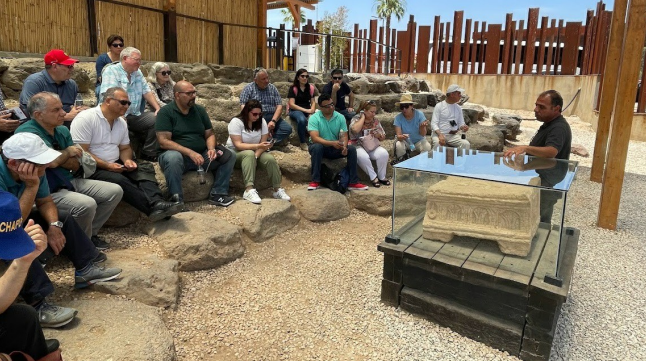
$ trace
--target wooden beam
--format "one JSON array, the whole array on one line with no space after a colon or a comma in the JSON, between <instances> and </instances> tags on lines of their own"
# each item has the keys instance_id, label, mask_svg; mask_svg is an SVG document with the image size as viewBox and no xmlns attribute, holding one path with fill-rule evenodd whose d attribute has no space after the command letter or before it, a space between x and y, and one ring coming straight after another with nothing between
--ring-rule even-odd
<instances>
[{"instance_id":1,"label":"wooden beam","mask_svg":"<svg viewBox=\"0 0 646 361\"><path fill-rule=\"evenodd\" d=\"M86 0L89 37L89 56L98 56L98 37L97 32L96 13L95 0Z\"/></svg>"},{"instance_id":2,"label":"wooden beam","mask_svg":"<svg viewBox=\"0 0 646 361\"><path fill-rule=\"evenodd\" d=\"M613 108L615 103L618 75L621 58L622 45L625 31L625 17L628 0L615 0L611 26L609 46L606 56L605 68L603 72L603 81L601 87L601 94L596 136L590 180L599 183L602 181L606 158L607 146L608 141Z\"/></svg>"},{"instance_id":3,"label":"wooden beam","mask_svg":"<svg viewBox=\"0 0 646 361\"><path fill-rule=\"evenodd\" d=\"M623 41L622 58L620 62L620 66L617 90L617 97L613 111L614 117L612 125L609 147L607 167L603 179L597 226L615 231L616 227L625 172L625 168L633 117L636 92L635 81L639 74L643 46L646 38L646 0L631 0L628 8L626 29ZM623 86L619 84L631 84L634 86Z\"/></svg>"},{"instance_id":4,"label":"wooden beam","mask_svg":"<svg viewBox=\"0 0 646 361\"><path fill-rule=\"evenodd\" d=\"M487 46L483 49L485 49L485 65L484 74L498 74L498 67L500 55L500 44L502 28L502 24L490 24L488 28L487 35Z\"/></svg>"},{"instance_id":5,"label":"wooden beam","mask_svg":"<svg viewBox=\"0 0 646 361\"><path fill-rule=\"evenodd\" d=\"M535 45L537 32L537 28L539 15L539 8L530 8L528 15L527 32L525 48L525 56L523 68L523 74L532 74L534 62L535 54ZM541 74L538 71L537 74Z\"/></svg>"},{"instance_id":6,"label":"wooden beam","mask_svg":"<svg viewBox=\"0 0 646 361\"><path fill-rule=\"evenodd\" d=\"M267 0L266 2L267 4L277 2L279 1L287 4L287 6L291 6L295 5L311 10L315 10L315 9L314 5L298 0Z\"/></svg>"},{"instance_id":7,"label":"wooden beam","mask_svg":"<svg viewBox=\"0 0 646 361\"><path fill-rule=\"evenodd\" d=\"M466 19L465 26L465 32L464 53L462 67L462 74L468 74L468 68L470 63L469 59L471 47L471 35L472 23L472 19Z\"/></svg>"},{"instance_id":8,"label":"wooden beam","mask_svg":"<svg viewBox=\"0 0 646 361\"><path fill-rule=\"evenodd\" d=\"M261 66L268 69L268 60L267 34L266 29L264 29L267 25L267 2L264 0L258 0L258 11L257 22L258 26L263 27L263 28L257 29L257 47L256 54L257 60L257 66Z\"/></svg>"},{"instance_id":9,"label":"wooden beam","mask_svg":"<svg viewBox=\"0 0 646 361\"><path fill-rule=\"evenodd\" d=\"M455 11L454 14L453 40L452 44L451 63L450 73L457 74L459 69L461 53L462 34L463 18L464 11Z\"/></svg>"},{"instance_id":10,"label":"wooden beam","mask_svg":"<svg viewBox=\"0 0 646 361\"><path fill-rule=\"evenodd\" d=\"M513 13L507 13L506 16L504 36L503 52L502 57L502 68L501 74L510 74L510 63L511 55L509 55L513 53L513 24Z\"/></svg>"}]
</instances>

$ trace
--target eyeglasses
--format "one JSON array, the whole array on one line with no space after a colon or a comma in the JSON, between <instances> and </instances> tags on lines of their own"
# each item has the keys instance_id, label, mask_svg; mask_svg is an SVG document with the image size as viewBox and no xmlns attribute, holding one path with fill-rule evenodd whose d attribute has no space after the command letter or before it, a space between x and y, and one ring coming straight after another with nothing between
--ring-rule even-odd
<instances>
[{"instance_id":1,"label":"eyeglasses","mask_svg":"<svg viewBox=\"0 0 646 361\"><path fill-rule=\"evenodd\" d=\"M309 78L309 75L305 74L301 74L300 77L303 78Z\"/></svg>"},{"instance_id":2,"label":"eyeglasses","mask_svg":"<svg viewBox=\"0 0 646 361\"><path fill-rule=\"evenodd\" d=\"M259 116L263 113L259 112L250 112L249 114L255 117Z\"/></svg>"},{"instance_id":3,"label":"eyeglasses","mask_svg":"<svg viewBox=\"0 0 646 361\"><path fill-rule=\"evenodd\" d=\"M412 105L413 104L401 104L400 106L400 110L402 110L406 109Z\"/></svg>"},{"instance_id":4,"label":"eyeglasses","mask_svg":"<svg viewBox=\"0 0 646 361\"><path fill-rule=\"evenodd\" d=\"M321 107L326 108L332 108L334 107L334 103L330 103L325 105L320 105Z\"/></svg>"},{"instance_id":5,"label":"eyeglasses","mask_svg":"<svg viewBox=\"0 0 646 361\"><path fill-rule=\"evenodd\" d=\"M342 77L331 77L335 80L341 80L344 78Z\"/></svg>"},{"instance_id":6,"label":"eyeglasses","mask_svg":"<svg viewBox=\"0 0 646 361\"><path fill-rule=\"evenodd\" d=\"M141 63L141 58L128 57L130 58L130 59L136 62Z\"/></svg>"},{"instance_id":7,"label":"eyeglasses","mask_svg":"<svg viewBox=\"0 0 646 361\"><path fill-rule=\"evenodd\" d=\"M112 43L111 46L114 47L124 47L124 44L122 43Z\"/></svg>"},{"instance_id":8,"label":"eyeglasses","mask_svg":"<svg viewBox=\"0 0 646 361\"><path fill-rule=\"evenodd\" d=\"M65 67L69 69L73 69L74 68L74 64L68 65L64 65L57 63L52 63L55 64L59 66Z\"/></svg>"},{"instance_id":9,"label":"eyeglasses","mask_svg":"<svg viewBox=\"0 0 646 361\"><path fill-rule=\"evenodd\" d=\"M176 93L181 93L185 94L189 96L195 96L197 93L197 91L179 91Z\"/></svg>"},{"instance_id":10,"label":"eyeglasses","mask_svg":"<svg viewBox=\"0 0 646 361\"><path fill-rule=\"evenodd\" d=\"M157 73L159 73L164 76L169 75L173 72L169 70L170 71L161 71Z\"/></svg>"},{"instance_id":11,"label":"eyeglasses","mask_svg":"<svg viewBox=\"0 0 646 361\"><path fill-rule=\"evenodd\" d=\"M113 98L109 98L112 99L118 102L123 106L128 105L129 107L132 103L131 101L127 100L122 100Z\"/></svg>"}]
</instances>

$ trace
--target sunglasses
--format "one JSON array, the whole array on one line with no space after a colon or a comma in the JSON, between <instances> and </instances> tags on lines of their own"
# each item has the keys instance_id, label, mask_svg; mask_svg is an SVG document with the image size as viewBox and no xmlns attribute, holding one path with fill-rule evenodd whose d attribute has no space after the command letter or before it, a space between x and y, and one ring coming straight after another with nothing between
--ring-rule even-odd
<instances>
[{"instance_id":1,"label":"sunglasses","mask_svg":"<svg viewBox=\"0 0 646 361\"><path fill-rule=\"evenodd\" d=\"M412 105L413 104L401 104L400 106L400 110L402 110L406 109Z\"/></svg>"},{"instance_id":2,"label":"sunglasses","mask_svg":"<svg viewBox=\"0 0 646 361\"><path fill-rule=\"evenodd\" d=\"M111 46L114 47L124 47L124 44L122 43L112 43Z\"/></svg>"},{"instance_id":3,"label":"sunglasses","mask_svg":"<svg viewBox=\"0 0 646 361\"><path fill-rule=\"evenodd\" d=\"M300 75L301 78L309 78L309 75L305 74Z\"/></svg>"},{"instance_id":4,"label":"sunglasses","mask_svg":"<svg viewBox=\"0 0 646 361\"><path fill-rule=\"evenodd\" d=\"M157 73L159 73L164 76L169 75L173 72L169 70L170 71L162 71Z\"/></svg>"},{"instance_id":5,"label":"sunglasses","mask_svg":"<svg viewBox=\"0 0 646 361\"><path fill-rule=\"evenodd\" d=\"M121 100L113 98L110 98L118 102L123 106L127 105L130 106L132 104L131 101L127 100Z\"/></svg>"},{"instance_id":6,"label":"sunglasses","mask_svg":"<svg viewBox=\"0 0 646 361\"><path fill-rule=\"evenodd\" d=\"M249 114L255 117L259 116L263 113L259 112L250 112Z\"/></svg>"},{"instance_id":7,"label":"sunglasses","mask_svg":"<svg viewBox=\"0 0 646 361\"><path fill-rule=\"evenodd\" d=\"M344 78L342 77L331 77L335 80L341 80Z\"/></svg>"},{"instance_id":8,"label":"sunglasses","mask_svg":"<svg viewBox=\"0 0 646 361\"><path fill-rule=\"evenodd\" d=\"M334 107L334 103L330 103L325 105L320 105L321 107L326 108L332 108Z\"/></svg>"}]
</instances>

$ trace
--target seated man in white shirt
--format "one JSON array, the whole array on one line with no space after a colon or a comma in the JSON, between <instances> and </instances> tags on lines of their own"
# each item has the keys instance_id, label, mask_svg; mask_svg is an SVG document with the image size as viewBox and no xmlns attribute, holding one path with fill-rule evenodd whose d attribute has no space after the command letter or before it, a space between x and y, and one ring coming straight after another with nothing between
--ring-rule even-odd
<instances>
[{"instance_id":1,"label":"seated man in white shirt","mask_svg":"<svg viewBox=\"0 0 646 361\"><path fill-rule=\"evenodd\" d=\"M457 84L453 84L448 87L445 100L437 104L434 109L431 121L432 134L432 147L435 148L439 145L455 147L466 150L470 149L470 143L459 134L459 130L465 133L470 129L465 123L461 107L457 104L460 100L464 89L460 88Z\"/></svg>"}]
</instances>

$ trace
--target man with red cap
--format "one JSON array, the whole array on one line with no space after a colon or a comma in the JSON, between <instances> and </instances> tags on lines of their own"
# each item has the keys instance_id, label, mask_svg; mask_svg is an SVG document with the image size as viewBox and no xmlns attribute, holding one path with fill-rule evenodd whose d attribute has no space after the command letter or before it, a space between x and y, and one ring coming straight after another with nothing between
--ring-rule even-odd
<instances>
[{"instance_id":1,"label":"man with red cap","mask_svg":"<svg viewBox=\"0 0 646 361\"><path fill-rule=\"evenodd\" d=\"M66 113L64 118L65 124L69 127L70 122L74 119L79 112L87 108L82 106L75 106L75 102L78 92L78 87L75 81L71 79L75 64L80 61L72 58L62 50L58 49L53 49L44 56L45 68L43 71L32 74L25 79L19 99L20 104L23 111L27 112L27 104L33 95L45 91L57 94L60 98L63 105L63 109Z\"/></svg>"}]
</instances>

